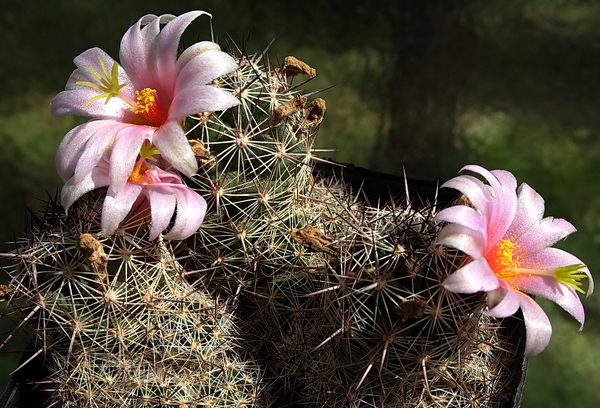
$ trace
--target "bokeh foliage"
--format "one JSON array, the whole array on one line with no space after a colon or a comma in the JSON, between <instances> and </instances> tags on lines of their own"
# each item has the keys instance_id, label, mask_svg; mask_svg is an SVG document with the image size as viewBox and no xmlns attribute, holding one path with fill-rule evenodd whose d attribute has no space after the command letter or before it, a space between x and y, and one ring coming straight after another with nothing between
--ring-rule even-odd
<instances>
[{"instance_id":1,"label":"bokeh foliage","mask_svg":"<svg viewBox=\"0 0 600 408\"><path fill-rule=\"evenodd\" d=\"M126 29L144 13L180 13L197 7L212 12L215 37L226 47L233 42L254 52L278 36L269 54L273 60L293 54L317 68L320 76L307 87L307 91L337 85L323 94L329 109L318 139L320 147L340 150L321 154L381 171L444 180L454 175L463 164L473 163L512 171L520 181L525 181L546 197L547 213L572 221L580 230L561 245L586 261L593 273L600 271L600 181L600 114L600 2L589 0L434 0L425 2L398 0L291 2L229 0L128 2L121 0L88 1L66 0L35 1L4 0L0 1L0 140L1 144L0 223L1 242L7 242L20 232L26 205L36 207L38 199L57 189L53 154L61 138L77 121L71 118L52 119L47 111L50 98L64 87L77 53L96 45L117 57L119 40ZM524 407L600 406L600 392L589 384L598 383L600 298L595 296L585 301L588 318L584 332L576 334L577 325L550 303L542 304L552 315L555 333L549 348L543 354L531 360L524 400ZM190 28L188 42L209 37L206 21L201 21ZM17 364L13 354L3 366L9 371Z\"/></svg>"}]
</instances>

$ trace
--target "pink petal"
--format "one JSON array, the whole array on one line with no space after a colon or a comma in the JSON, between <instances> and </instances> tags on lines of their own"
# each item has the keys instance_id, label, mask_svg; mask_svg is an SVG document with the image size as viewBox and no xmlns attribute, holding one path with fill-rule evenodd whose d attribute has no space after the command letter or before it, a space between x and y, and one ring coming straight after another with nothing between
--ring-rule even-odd
<instances>
[{"instance_id":1,"label":"pink petal","mask_svg":"<svg viewBox=\"0 0 600 408\"><path fill-rule=\"evenodd\" d=\"M582 260L567 252L557 248L547 248L539 252L532 254L520 260L520 267L525 269L544 270L554 270L557 268L572 265L583 264ZM594 288L594 283L593 278L588 268L585 267L581 269L588 277L588 285L587 296L592 295Z\"/></svg>"},{"instance_id":2,"label":"pink petal","mask_svg":"<svg viewBox=\"0 0 600 408\"><path fill-rule=\"evenodd\" d=\"M163 170L157 167L155 169L157 176L161 183L169 185L170 184L181 185L184 183L183 182L180 177L175 174L168 171Z\"/></svg>"},{"instance_id":3,"label":"pink petal","mask_svg":"<svg viewBox=\"0 0 600 408\"><path fill-rule=\"evenodd\" d=\"M528 273L525 271L521 274L517 275L511 279L511 286L520 291L528 293L536 296L540 296L555 302L575 318L581 324L580 331L583 327L585 319L585 314L582 303L574 289L556 280L554 276L554 270L548 270L547 274L535 273Z\"/></svg>"},{"instance_id":4,"label":"pink petal","mask_svg":"<svg viewBox=\"0 0 600 408\"><path fill-rule=\"evenodd\" d=\"M110 156L110 165L111 183L109 187L109 195L117 195L125 185L132 172L140 150L145 140L150 139L155 129L154 127L134 125L130 125L119 132L118 134Z\"/></svg>"},{"instance_id":5,"label":"pink petal","mask_svg":"<svg viewBox=\"0 0 600 408\"><path fill-rule=\"evenodd\" d=\"M457 293L475 293L480 291L484 291L488 292L496 289L500 286L500 282L487 263L486 259L477 259L470 262L464 266L458 269L446 278L442 284L449 291Z\"/></svg>"},{"instance_id":6,"label":"pink petal","mask_svg":"<svg viewBox=\"0 0 600 408\"><path fill-rule=\"evenodd\" d=\"M482 216L486 217L491 210L492 198L490 191L481 180L469 175L461 175L446 181L441 187L453 188L459 191L467 197L478 211L482 213Z\"/></svg>"},{"instance_id":7,"label":"pink petal","mask_svg":"<svg viewBox=\"0 0 600 408\"><path fill-rule=\"evenodd\" d=\"M517 205L516 184L516 180L512 173L501 170L493 170L486 178L494 190L494 201L493 210L488 219L488 243L492 245L504 237L506 232L512 223L515 217Z\"/></svg>"},{"instance_id":8,"label":"pink petal","mask_svg":"<svg viewBox=\"0 0 600 408\"><path fill-rule=\"evenodd\" d=\"M512 194L516 190L517 186L516 179L513 174L508 171L504 170L493 170L489 172L499 183L501 187L501 191ZM468 168L471 166L466 166L464 167Z\"/></svg>"},{"instance_id":9,"label":"pink petal","mask_svg":"<svg viewBox=\"0 0 600 408\"><path fill-rule=\"evenodd\" d=\"M155 79L155 61L149 60L149 56L155 47L155 39L159 32L160 28L159 24L161 20L155 15L148 14L142 17L131 27L127 31L121 40L120 49L120 60L125 70L132 79L135 89L142 89L146 87L150 87L154 89L152 85ZM142 26L144 26L144 35L142 35Z\"/></svg>"},{"instance_id":10,"label":"pink petal","mask_svg":"<svg viewBox=\"0 0 600 408\"><path fill-rule=\"evenodd\" d=\"M79 89L82 87L93 89L88 86L79 84L76 82L85 81L95 83L100 85L99 81L90 69L90 67L103 78L104 74L100 61L101 59L107 72L111 74L114 63L117 65L117 73L118 83L124 85L119 91L131 98L134 97L134 88L131 79L125 70L113 58L100 48L94 47L83 52L74 59L74 62L78 68L73 73L71 77L68 81L65 90Z\"/></svg>"},{"instance_id":11,"label":"pink petal","mask_svg":"<svg viewBox=\"0 0 600 408\"><path fill-rule=\"evenodd\" d=\"M146 194L149 200L150 204L152 224L150 232L150 239L152 240L156 238L160 233L166 229L175 211L177 201L176 194L178 194L177 190L167 185L153 185L151 186L147 186L145 194Z\"/></svg>"},{"instance_id":12,"label":"pink petal","mask_svg":"<svg viewBox=\"0 0 600 408\"><path fill-rule=\"evenodd\" d=\"M180 120L191 114L203 112L211 112L224 110L237 105L241 102L229 92L222 89L207 85L196 85L184 89L177 93L173 101L169 114L170 119Z\"/></svg>"},{"instance_id":13,"label":"pink petal","mask_svg":"<svg viewBox=\"0 0 600 408\"><path fill-rule=\"evenodd\" d=\"M529 229L516 240L516 243L520 245L523 256L528 256L533 253L541 251L549 247L558 241L566 237L577 230L575 228L571 223L563 219L557 219L550 217L542 219L539 224Z\"/></svg>"},{"instance_id":14,"label":"pink petal","mask_svg":"<svg viewBox=\"0 0 600 408\"><path fill-rule=\"evenodd\" d=\"M176 74L176 61L180 38L186 28L193 20L202 15L211 15L203 11L190 11L179 16L168 22L157 37L156 53L155 57L157 62L157 74L163 91L167 93L168 98L172 99L175 86Z\"/></svg>"},{"instance_id":15,"label":"pink petal","mask_svg":"<svg viewBox=\"0 0 600 408\"><path fill-rule=\"evenodd\" d=\"M534 300L528 296L523 294L519 294L521 301L521 309L523 314L526 330L526 344L524 354L525 357L531 357L538 354L546 348L550 340L552 333L552 328L549 320L546 314Z\"/></svg>"},{"instance_id":16,"label":"pink petal","mask_svg":"<svg viewBox=\"0 0 600 408\"><path fill-rule=\"evenodd\" d=\"M166 123L154 133L152 140L154 144L158 149L163 157L176 169L188 176L194 175L198 170L198 165L184 132L180 125L175 121L171 121Z\"/></svg>"},{"instance_id":17,"label":"pink petal","mask_svg":"<svg viewBox=\"0 0 600 408\"><path fill-rule=\"evenodd\" d=\"M539 194L528 185L524 183L520 185L517 194L517 210L513 221L506 235L515 238L519 237L528 230L539 224L542 219L544 212L544 200Z\"/></svg>"},{"instance_id":18,"label":"pink petal","mask_svg":"<svg viewBox=\"0 0 600 408\"><path fill-rule=\"evenodd\" d=\"M130 79L126 72L111 56L101 49L97 47L93 47L78 55L74 60L74 62L78 69L74 71L74 75L77 72L81 76L74 80L69 79L66 88L67 90L79 88L81 86L75 82L82 81L86 81L101 84L89 68L91 67L97 74L103 76L103 70L100 61L101 59L108 74L111 73L114 64L117 64L118 79L120 84L126 84L131 88Z\"/></svg>"},{"instance_id":19,"label":"pink petal","mask_svg":"<svg viewBox=\"0 0 600 408\"><path fill-rule=\"evenodd\" d=\"M177 214L175 222L169 233L165 234L165 239L172 239L182 240L194 234L199 228L203 221L207 208L206 200L202 197L192 190L185 186L180 186L180 194L177 195Z\"/></svg>"},{"instance_id":20,"label":"pink petal","mask_svg":"<svg viewBox=\"0 0 600 408\"><path fill-rule=\"evenodd\" d=\"M221 52L221 47L217 44L211 41L201 41L191 45L183 51L177 60L176 65L176 71L180 74L182 68L186 65L193 59L199 55L206 52L212 51Z\"/></svg>"},{"instance_id":21,"label":"pink petal","mask_svg":"<svg viewBox=\"0 0 600 408\"><path fill-rule=\"evenodd\" d=\"M234 59L229 55L220 51L206 51L196 56L181 69L178 76L175 88L176 95L181 90L191 86L207 84L213 80L236 70L239 66Z\"/></svg>"},{"instance_id":22,"label":"pink petal","mask_svg":"<svg viewBox=\"0 0 600 408\"><path fill-rule=\"evenodd\" d=\"M71 115L89 117L100 119L106 119L122 121L127 117L129 110L129 106L121 99L117 97L110 98L107 104L104 98L95 101L86 106L84 106L89 100L101 93L94 88L81 86L81 88L61 92L52 99L50 106L51 114L56 117L57 116Z\"/></svg>"},{"instance_id":23,"label":"pink petal","mask_svg":"<svg viewBox=\"0 0 600 408\"><path fill-rule=\"evenodd\" d=\"M78 160L74 173L74 182L78 182L89 174L96 167L98 163L107 152L114 141L117 133L128 125L114 122L114 124L108 124L103 128L98 129L87 142Z\"/></svg>"},{"instance_id":24,"label":"pink petal","mask_svg":"<svg viewBox=\"0 0 600 408\"><path fill-rule=\"evenodd\" d=\"M96 121L90 121L77 126L67 133L59 145L56 156L56 166L60 177L65 181L70 178L74 170L83 151L84 147L97 130L102 129L114 123L113 121L98 120Z\"/></svg>"},{"instance_id":25,"label":"pink petal","mask_svg":"<svg viewBox=\"0 0 600 408\"><path fill-rule=\"evenodd\" d=\"M88 104L89 100L104 93L93 87L79 83L83 81L101 85L100 81L94 76L90 68L104 78L104 74L98 58L104 62L104 66L110 75L112 67L116 62L100 48L92 48L79 55L74 61L78 67L71 75L66 86L66 90L60 93L51 101L50 109L52 116L69 115L85 116L103 119L123 120L127 112L129 105L119 97L110 97L107 103L106 98L102 98ZM134 92L129 75L118 65L118 79L120 84L126 84L120 89L120 93L130 98L134 97Z\"/></svg>"},{"instance_id":26,"label":"pink petal","mask_svg":"<svg viewBox=\"0 0 600 408\"><path fill-rule=\"evenodd\" d=\"M500 287L487 293L487 298L488 310L484 312L487 315L498 318L503 318L511 316L516 313L520 306L520 297L516 291L510 287L504 282L500 282Z\"/></svg>"},{"instance_id":27,"label":"pink petal","mask_svg":"<svg viewBox=\"0 0 600 408\"><path fill-rule=\"evenodd\" d=\"M456 224L446 224L438 234L436 241L436 244L449 246L457 249L476 259L483 257L483 251L486 243L484 234L464 226Z\"/></svg>"},{"instance_id":28,"label":"pink petal","mask_svg":"<svg viewBox=\"0 0 600 408\"><path fill-rule=\"evenodd\" d=\"M461 205L445 208L435 216L434 221L439 222L455 223L476 231L482 234L486 234L486 225L483 220L481 215L473 208Z\"/></svg>"},{"instance_id":29,"label":"pink petal","mask_svg":"<svg viewBox=\"0 0 600 408\"><path fill-rule=\"evenodd\" d=\"M449 182L444 183L443 187L451 187L457 189L467 196L477 210L481 213L487 224L487 241L491 246L502 237L510 225L514 216L516 209L516 194L514 190L516 186L516 181L513 175L509 172L498 170L491 172L479 166L473 165L463 167L462 171L470 171L478 174L485 178L489 185L489 187L473 176L463 175L450 180Z\"/></svg>"},{"instance_id":30,"label":"pink petal","mask_svg":"<svg viewBox=\"0 0 600 408\"><path fill-rule=\"evenodd\" d=\"M137 198L138 198L142 190L142 186L128 182L117 195L106 194L106 195L103 207L101 225L101 229L105 236L109 236L115 232L119 225L125 218L130 211Z\"/></svg>"},{"instance_id":31,"label":"pink petal","mask_svg":"<svg viewBox=\"0 0 600 408\"><path fill-rule=\"evenodd\" d=\"M85 194L97 188L107 186L109 183L108 167L101 165L97 167L93 171L80 181L75 183L73 178L69 179L62 188L61 195L61 203L64 208L66 213L68 210L74 202Z\"/></svg>"},{"instance_id":32,"label":"pink petal","mask_svg":"<svg viewBox=\"0 0 600 408\"><path fill-rule=\"evenodd\" d=\"M487 180L491 187L494 192L500 190L500 183L496 177L488 170L478 165L467 165L462 168L459 172L469 171L480 175Z\"/></svg>"}]
</instances>

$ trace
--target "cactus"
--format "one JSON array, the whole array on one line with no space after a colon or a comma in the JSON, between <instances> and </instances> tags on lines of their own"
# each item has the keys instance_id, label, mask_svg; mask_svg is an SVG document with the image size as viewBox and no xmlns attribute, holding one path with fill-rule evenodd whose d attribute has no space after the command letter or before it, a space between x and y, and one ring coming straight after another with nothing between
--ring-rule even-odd
<instances>
[{"instance_id":1,"label":"cactus","mask_svg":"<svg viewBox=\"0 0 600 408\"><path fill-rule=\"evenodd\" d=\"M43 387L50 405L81 407L165 406L249 406L256 394L258 367L244 360L236 341L238 336L233 306L226 301L213 297L201 286L187 282L168 242L151 242L133 225L126 225L120 233L108 238L97 238L100 230L99 207L100 199L97 195L77 204L66 218L61 206L49 202L41 219L28 238L20 242L22 250L17 254L18 263L12 274L14 288L25 301L16 306L21 314L30 316L34 345L46 355L45 366L49 373Z\"/></svg>"},{"instance_id":2,"label":"cactus","mask_svg":"<svg viewBox=\"0 0 600 408\"><path fill-rule=\"evenodd\" d=\"M90 193L71 207L68 216L52 201L31 226L14 253L5 255L12 263L7 268L13 297L9 304L21 318L32 339L32 349L43 357L48 377L35 388L47 398L48 406L94 407L161 406L194 407L297 406L316 407L511 407L522 347L508 325L481 314L485 306L480 295L459 295L444 290L439 283L460 264L463 254L433 244L439 228L432 220L438 209L435 202L417 202L406 193L376 202L342 176L327 174L314 168L313 144L326 107L322 98L308 102L293 83L298 75L315 76L313 68L290 56L279 67L271 67L264 52L253 56L238 52L239 70L217 80L215 84L236 94L242 104L222 113L200 113L188 118L188 137L201 168L197 175L185 181L208 201L209 209L201 229L184 242L149 241L144 215L129 218L111 237L100 233L101 192Z\"/></svg>"}]
</instances>

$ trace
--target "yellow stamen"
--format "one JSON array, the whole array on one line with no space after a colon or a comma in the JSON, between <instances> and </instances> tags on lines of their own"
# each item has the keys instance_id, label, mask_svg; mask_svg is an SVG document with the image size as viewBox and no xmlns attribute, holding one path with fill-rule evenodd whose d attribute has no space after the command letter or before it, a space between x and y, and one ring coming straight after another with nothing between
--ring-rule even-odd
<instances>
[{"instance_id":1,"label":"yellow stamen","mask_svg":"<svg viewBox=\"0 0 600 408\"><path fill-rule=\"evenodd\" d=\"M142 145L139 152L139 157L128 179L128 182L141 185L153 184L155 180L153 180L152 175L148 173L149 168L147 162L148 160L156 162L158 159L152 156L160 154L159 150L149 141L145 141Z\"/></svg>"},{"instance_id":2,"label":"yellow stamen","mask_svg":"<svg viewBox=\"0 0 600 408\"><path fill-rule=\"evenodd\" d=\"M517 255L520 250L519 244L515 243L513 239L508 240L502 239L492 249L487 257L491 267L497 274L506 269L514 269L519 267L518 257Z\"/></svg>"},{"instance_id":3,"label":"yellow stamen","mask_svg":"<svg viewBox=\"0 0 600 408\"><path fill-rule=\"evenodd\" d=\"M145 88L140 91L135 91L137 98L137 106L130 108L134 113L139 114L149 113L151 109L156 103L157 98L156 97L156 90L149 88Z\"/></svg>"},{"instance_id":4,"label":"yellow stamen","mask_svg":"<svg viewBox=\"0 0 600 408\"><path fill-rule=\"evenodd\" d=\"M581 289L582 283L580 280L589 277L581 269L586 266L583 264L569 265L571 266L560 267L555 269L555 276L556 280L569 286L581 293L585 294L585 290Z\"/></svg>"},{"instance_id":5,"label":"yellow stamen","mask_svg":"<svg viewBox=\"0 0 600 408\"><path fill-rule=\"evenodd\" d=\"M119 95L120 91L126 84L120 84L118 76L118 65L115 61L113 63L110 74L106 68L101 56L97 56L102 70L102 75L96 72L92 66L87 67L93 75L101 84L93 83L95 82L81 81L77 82L78 85L85 85L104 92L103 93L92 98L83 104L82 108L99 99L106 98L105 103L106 105L110 99Z\"/></svg>"},{"instance_id":6,"label":"yellow stamen","mask_svg":"<svg viewBox=\"0 0 600 408\"><path fill-rule=\"evenodd\" d=\"M161 103L156 90L151 88L145 88L140 91L135 91L136 97L136 102L131 104L130 110L144 120L142 123L153 126L161 126L167 119L168 113Z\"/></svg>"},{"instance_id":7,"label":"yellow stamen","mask_svg":"<svg viewBox=\"0 0 600 408\"><path fill-rule=\"evenodd\" d=\"M147 170L148 169L145 160L138 160L135 165L133 170L129 178L128 177L128 182L138 184L142 184L138 182L145 176L146 169Z\"/></svg>"}]
</instances>

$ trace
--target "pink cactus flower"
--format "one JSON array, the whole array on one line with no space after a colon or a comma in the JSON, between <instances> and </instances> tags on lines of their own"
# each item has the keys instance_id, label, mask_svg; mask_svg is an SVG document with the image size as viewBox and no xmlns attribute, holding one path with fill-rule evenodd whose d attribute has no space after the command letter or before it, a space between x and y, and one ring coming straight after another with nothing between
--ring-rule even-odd
<instances>
[{"instance_id":1,"label":"pink cactus flower","mask_svg":"<svg viewBox=\"0 0 600 408\"><path fill-rule=\"evenodd\" d=\"M149 206L151 222L150 239L154 239L167 228L175 212L176 217L172 227L164 237L165 239L182 240L196 232L202 223L207 209L206 201L199 195L183 183L180 177L170 172L163 170L154 164L158 160L154 156L160 153L155 147L147 143L141 147L138 159L123 188L117 193L108 191L103 204L101 227L104 235L108 236L114 233L120 224L134 208L137 214ZM109 164L105 159L101 159L96 167L79 182L73 177L67 181L62 190L62 200L66 210L80 197L88 192L101 187L109 186L111 182Z\"/></svg>"},{"instance_id":2,"label":"pink cactus flower","mask_svg":"<svg viewBox=\"0 0 600 408\"><path fill-rule=\"evenodd\" d=\"M572 224L564 220L550 217L543 218L544 208L544 199L527 184L522 184L517 191L516 178L510 172L499 170L490 171L478 166L473 165L462 168L484 177L487 183L474 176L461 174L442 185L459 190L470 200L473 206L459 205L441 210L435 219L447 223L439 233L436 243L458 249L466 254L465 258L458 269L446 278L442 284L447 290L458 293L473 293L482 291L487 293L488 315L499 318L511 316L520 308L523 314L526 330L525 356L529 357L540 353L549 343L552 331L549 319L541 308L528 294L544 297L555 302L573 316L581 325L581 331L585 319L584 310L576 291L584 293L580 280L587 277L589 281L587 296L593 292L593 279L587 267L576 257L562 250L550 247L555 243L576 231Z\"/></svg>"},{"instance_id":3,"label":"pink cactus flower","mask_svg":"<svg viewBox=\"0 0 600 408\"><path fill-rule=\"evenodd\" d=\"M193 20L206 13L202 11L192 11L176 17L171 15L146 15L128 30L121 41L120 54L121 66L100 48L91 48L74 59L77 68L68 80L65 91L59 93L51 102L52 115L81 115L95 119L72 129L61 142L56 157L57 171L64 181L73 177L72 183L77 184L88 177L103 158L109 163L109 191L115 197L125 185L132 171L142 144L149 141L159 149L163 157L176 169L189 177L198 171L197 161L188 143L182 125L188 115L202 112L223 110L239 104L239 100L227 91L208 84L215 79L237 69L238 65L232 57L221 51L217 44L210 42L199 42L187 48L177 57L179 42L182 33Z\"/></svg>"}]
</instances>

